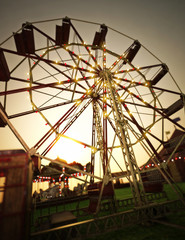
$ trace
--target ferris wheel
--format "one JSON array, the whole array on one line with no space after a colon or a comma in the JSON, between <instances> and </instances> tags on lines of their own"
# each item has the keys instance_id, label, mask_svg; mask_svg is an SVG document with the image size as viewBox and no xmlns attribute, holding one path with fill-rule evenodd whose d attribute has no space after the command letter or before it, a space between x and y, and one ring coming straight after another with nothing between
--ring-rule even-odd
<instances>
[{"instance_id":1,"label":"ferris wheel","mask_svg":"<svg viewBox=\"0 0 185 240\"><path fill-rule=\"evenodd\" d=\"M113 163L119 172L126 172L126 177L130 183L134 198L139 202L142 202L143 189L140 174L139 161L145 161L151 158L160 170L157 164L161 160L158 151L165 142L165 131L175 126L184 131L185 127L175 121L176 113L184 107L185 100L184 95L171 75L167 66L138 41L103 24L94 23L65 17L60 19L23 24L22 28L1 44L0 53L0 89L1 111L0 125L3 127L8 124L26 150L32 155L39 154L45 160L60 140L60 148L63 149L61 138L65 138L90 150L86 160L91 162L91 183L96 178L101 179L99 175L99 168L106 178L105 183L112 179ZM19 126L20 134L17 133L13 125ZM67 150L73 152L75 162L75 150L71 149ZM73 137L73 133L76 128L77 136ZM26 139L27 145L23 139Z\"/></svg>"}]
</instances>

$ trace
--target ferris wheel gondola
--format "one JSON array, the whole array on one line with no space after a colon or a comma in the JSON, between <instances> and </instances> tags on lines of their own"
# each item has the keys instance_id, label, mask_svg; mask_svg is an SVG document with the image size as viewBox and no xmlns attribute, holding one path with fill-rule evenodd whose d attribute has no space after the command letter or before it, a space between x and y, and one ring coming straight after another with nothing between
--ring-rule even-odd
<instances>
[{"instance_id":1,"label":"ferris wheel gondola","mask_svg":"<svg viewBox=\"0 0 185 240\"><path fill-rule=\"evenodd\" d=\"M26 126L26 140L32 139L29 144L24 144L24 130L19 136L13 127L11 128L27 151L33 155L39 154L43 159L49 159L49 154L62 136L90 149L91 173L89 174L92 183L98 172L96 168L96 161L100 163L105 184L112 180L112 161L120 171L126 171L126 177L130 184L136 204L143 205L144 189L142 183L138 161L139 155L152 158L156 166L160 158L158 151L165 143L165 130L174 125L183 131L185 130L184 126L173 120L176 113L184 107L185 97L171 75L167 66L156 57L138 41L118 32L103 24L93 24L95 27L99 26L100 30L94 33L88 25L92 24L74 19L70 19L66 17L59 20L34 23L24 23L21 29L17 32L6 42L1 45L0 52L1 111L0 126L10 125L12 121L26 118L30 125L34 122L33 127ZM75 139L67 135L70 130L75 128L80 131L79 138ZM55 37L51 27L49 32L45 32L45 24L55 22L61 25L55 25ZM75 23L85 29L88 33L82 36ZM41 118L48 130L42 129L40 125ZM118 36L118 42L114 43L114 39L111 34ZM86 130L87 141L81 138ZM28 101L22 101L26 95ZM38 128L34 127L38 120ZM166 174L162 172L167 180ZM86 117L82 117L87 112Z\"/></svg>"}]
</instances>

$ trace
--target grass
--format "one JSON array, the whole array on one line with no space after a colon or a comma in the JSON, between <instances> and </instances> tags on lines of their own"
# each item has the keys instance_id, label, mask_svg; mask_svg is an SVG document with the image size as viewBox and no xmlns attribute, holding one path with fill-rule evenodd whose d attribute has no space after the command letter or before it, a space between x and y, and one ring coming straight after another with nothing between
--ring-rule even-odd
<instances>
[{"instance_id":1,"label":"grass","mask_svg":"<svg viewBox=\"0 0 185 240\"><path fill-rule=\"evenodd\" d=\"M167 195L170 200L174 200L178 198L178 197L172 189L169 184L164 184L164 190L167 194ZM184 194L185 192L185 182L180 182L182 183L178 183L177 186L180 187L180 188Z\"/></svg>"},{"instance_id":2,"label":"grass","mask_svg":"<svg viewBox=\"0 0 185 240\"><path fill-rule=\"evenodd\" d=\"M119 230L98 236L98 239L99 240L118 240L122 239L127 240L175 240L173 239L180 240L184 240L185 238L185 230L179 229L156 223L153 223L148 226L140 225L136 225L120 230ZM181 211L173 215L166 217L163 221L185 227L185 211ZM121 189L121 191L117 190L116 191L116 195L117 199L121 199L125 196L129 198L131 196L131 192L130 188L126 189ZM174 200L178 198L177 196L168 184L164 184L164 190L167 194L169 200ZM185 194L185 183L178 183L178 185ZM86 240L92 240L97 239L97 237L93 238L89 238Z\"/></svg>"},{"instance_id":3,"label":"grass","mask_svg":"<svg viewBox=\"0 0 185 240\"><path fill-rule=\"evenodd\" d=\"M122 230L116 231L98 236L98 240L105 240L103 239L110 240L118 240L122 239L127 240L173 240L175 239L180 240L184 240L185 238L185 230L181 230L167 226L155 223L149 226L135 225L131 227L128 227ZM181 226L184 221L185 212L176 215L176 217L171 216L164 221L174 222L178 219L181 219ZM92 240L97 239L97 237L95 238L89 238L86 240Z\"/></svg>"},{"instance_id":4,"label":"grass","mask_svg":"<svg viewBox=\"0 0 185 240\"><path fill-rule=\"evenodd\" d=\"M115 191L116 199L119 200L120 199L124 199L131 198L132 197L132 193L130 188L128 187L129 188L115 189Z\"/></svg>"},{"instance_id":5,"label":"grass","mask_svg":"<svg viewBox=\"0 0 185 240\"><path fill-rule=\"evenodd\" d=\"M149 226L137 225L120 230L112 232L98 236L99 240L107 239L105 240L116 240L120 239L129 240L136 240L134 239L141 240L170 240L174 239L183 240L185 239L185 230L178 229L163 225L155 223ZM34 212L34 216L33 223L37 220L40 215L48 215L57 211L59 212L66 210L72 210L76 209L78 203L77 202L71 203L63 205L58 206L56 211L56 207L51 207L49 212L47 208L42 210L41 214L38 209ZM164 221L171 223L180 225L185 226L185 211L178 213L174 215L168 216ZM116 189L115 192L117 200L130 198L132 197L131 188L125 188L123 189ZM169 185L165 184L164 186L164 190L167 194L169 200L174 200L178 198L174 192ZM88 207L90 201L84 200L79 203L79 208ZM178 185L185 193L185 183L179 183ZM77 221L82 221L85 217L80 217ZM91 217L89 214L85 219L90 219ZM108 213L101 213L100 216L107 214ZM92 240L97 238L90 238L87 240ZM164 200L158 200L163 202Z\"/></svg>"}]
</instances>

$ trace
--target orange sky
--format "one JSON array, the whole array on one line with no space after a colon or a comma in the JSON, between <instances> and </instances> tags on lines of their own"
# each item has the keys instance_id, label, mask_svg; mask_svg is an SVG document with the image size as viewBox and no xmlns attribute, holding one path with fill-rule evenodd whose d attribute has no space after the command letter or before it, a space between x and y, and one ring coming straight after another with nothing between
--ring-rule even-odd
<instances>
[{"instance_id":1,"label":"orange sky","mask_svg":"<svg viewBox=\"0 0 185 240\"><path fill-rule=\"evenodd\" d=\"M148 1L133 1L129 3L122 1L96 1L90 2L81 0L79 5L76 1L55 1L55 4L51 1L28 1L26 5L24 1L19 1L14 2L10 1L2 1L0 12L1 16L0 29L1 29L0 42L2 42L21 27L21 24L27 21L31 22L48 19L53 19L68 16L72 18L76 18L96 22L103 23L138 40L159 58L163 62L167 64L172 74L183 92L185 92L185 86L184 82L185 68L184 69L185 57L184 53L185 51L184 40L185 34L184 29L185 15L184 17L185 1L156 1L148 3ZM48 129L44 122L38 117L33 118L27 117L23 117L19 123L15 120L11 121L17 128L21 135L31 148L35 143L35 139L38 140ZM72 148L67 145L61 153L58 146L51 154L52 157L59 155L70 162L73 160L74 152L77 160L83 159L82 163L90 160L90 153L89 149L75 143ZM84 125L82 121L70 131L69 135L74 138L91 144L91 136L88 132L91 124L92 119L88 118L88 111L82 120L87 119ZM0 129L0 149L7 149L22 148L18 141L8 128L8 127ZM16 95L11 97L9 101L9 112L14 112L17 107L21 112L29 101L23 93L21 96L24 104L21 104ZM126 46L122 46L122 42L110 30L110 40L109 49L119 54L126 50ZM87 36L87 42L89 37L87 32L91 32L93 37L95 31L99 31L99 27L88 25L91 27L86 26L82 26L77 22L75 26L83 36ZM184 126L185 120L183 111L181 111L173 117L181 116L181 120L179 123ZM56 111L52 111L47 114L53 114L52 122L55 123L58 118ZM20 76L26 78L27 73L26 69L21 69ZM147 160L147 157L143 158L139 155L139 165ZM167 79L161 87L168 88L169 83ZM47 23L40 26L43 31L47 30ZM13 66L15 60L13 59L7 63ZM2 45L4 47L11 48L11 44L6 46ZM147 62L144 57L140 60ZM173 131L173 128L165 130ZM115 155L119 158L119 152ZM39 132L39 137L35 132ZM162 101L168 101L167 98ZM80 126L83 130L83 133L80 129ZM4 99L0 98L1 102ZM16 87L19 88L18 84Z\"/></svg>"}]
</instances>

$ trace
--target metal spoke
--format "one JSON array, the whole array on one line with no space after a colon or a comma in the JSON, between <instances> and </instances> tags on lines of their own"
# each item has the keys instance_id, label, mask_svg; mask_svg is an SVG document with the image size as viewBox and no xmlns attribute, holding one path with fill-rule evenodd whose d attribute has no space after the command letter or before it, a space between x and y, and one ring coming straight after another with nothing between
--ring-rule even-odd
<instances>
[{"instance_id":1,"label":"metal spoke","mask_svg":"<svg viewBox=\"0 0 185 240\"><path fill-rule=\"evenodd\" d=\"M46 160L53 161L48 156L54 152L61 143L61 149L66 141L58 141L62 137L88 148L88 157L84 160L91 163L91 173L74 168L67 164L58 162L57 163L76 172L85 174L91 179L89 189L96 186L96 214L103 209L115 210L111 201L117 202L113 194L107 202L103 203L106 190L110 182L114 193L113 176L116 180L125 176L130 185L133 197L127 205L135 205L136 210L122 214L118 213L110 217L103 217L101 223L106 231L110 228L122 227L126 223L131 224L135 221L139 222L141 217L146 219L160 215L160 210L165 211L165 207L160 205L154 207L148 204L150 201L142 181L140 161L152 162L152 165L170 185L181 201L184 204L181 192L173 183L168 171L161 167L162 158L160 154L161 148L166 147L165 134L166 129L176 127L183 135L185 130L184 123L178 121L178 111L183 114L181 110L185 107L185 97L166 65L138 41L124 34L105 25L82 20L66 18L62 18L23 24L22 28L1 44L0 55L0 96L3 101L0 105L0 128L8 125L30 157L36 156ZM72 233L76 230L77 237L81 237L82 226L86 227L85 236L94 234L94 230L101 233L101 226L95 219L83 223L59 227L52 233L53 229L47 230L47 233L38 233L49 239L63 237L64 230L68 239L72 238ZM52 22L60 20L62 25L56 22L55 37L49 32L42 29L42 23ZM184 140L182 136L172 149L167 161L173 157ZM89 24L84 36L78 26L86 26L82 24ZM75 138L69 137L75 127L79 137ZM22 122L26 119L28 125L34 123L24 131ZM16 124L21 129L22 137L13 125L14 119ZM113 161L120 172L114 174ZM9 49L9 40L14 40L15 44ZM44 120L47 130L40 129ZM116 35L112 38L108 36L111 32ZM101 181L99 186L94 180ZM74 161L76 161L76 155L74 151ZM98 25L100 30L95 30ZM140 155L144 155L142 161ZM24 137L28 142L23 141ZM69 136L65 136L68 131ZM30 143L33 147L29 147Z\"/></svg>"}]
</instances>

